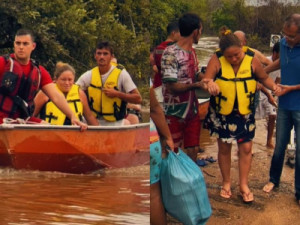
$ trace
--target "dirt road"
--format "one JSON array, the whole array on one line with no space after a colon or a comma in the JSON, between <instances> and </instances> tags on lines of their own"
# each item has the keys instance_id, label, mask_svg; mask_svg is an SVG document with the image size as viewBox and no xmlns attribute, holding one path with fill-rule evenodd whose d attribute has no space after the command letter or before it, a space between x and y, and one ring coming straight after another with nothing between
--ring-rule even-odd
<instances>
[{"instance_id":1,"label":"dirt road","mask_svg":"<svg viewBox=\"0 0 300 225\"><path fill-rule=\"evenodd\" d=\"M221 174L217 163L211 163L206 166L201 168L204 174L207 185L208 193L213 211L212 215L206 225L267 225L293 225L300 224L300 207L296 202L294 196L294 170L285 164L282 175L280 187L276 190L269 194L262 191L263 187L268 180L269 174L269 168L273 150L265 148L266 138L266 129L264 120L258 120L257 123L256 135L253 142L253 157L252 166L249 178L249 185L254 194L255 200L252 204L244 204L240 195L238 182L237 148L235 144L232 149L232 164L231 168L232 192L232 198L227 200L219 196L221 181ZM207 130L202 130L200 146L206 151L202 155L212 156L217 159L217 145L215 139L209 138ZM181 224L170 218L169 218L169 224Z\"/></svg>"}]
</instances>

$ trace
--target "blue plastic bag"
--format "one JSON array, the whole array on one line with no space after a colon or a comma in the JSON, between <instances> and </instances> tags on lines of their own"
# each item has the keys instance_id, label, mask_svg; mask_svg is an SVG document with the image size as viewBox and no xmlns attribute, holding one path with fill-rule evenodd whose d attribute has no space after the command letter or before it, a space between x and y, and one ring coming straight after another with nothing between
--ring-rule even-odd
<instances>
[{"instance_id":1,"label":"blue plastic bag","mask_svg":"<svg viewBox=\"0 0 300 225\"><path fill-rule=\"evenodd\" d=\"M161 170L161 185L163 202L166 210L170 215L177 219L185 225L201 225L206 223L212 212L210 203L208 197L205 181L202 173L200 169L180 148L177 153L170 151L167 157L162 161Z\"/></svg>"}]
</instances>

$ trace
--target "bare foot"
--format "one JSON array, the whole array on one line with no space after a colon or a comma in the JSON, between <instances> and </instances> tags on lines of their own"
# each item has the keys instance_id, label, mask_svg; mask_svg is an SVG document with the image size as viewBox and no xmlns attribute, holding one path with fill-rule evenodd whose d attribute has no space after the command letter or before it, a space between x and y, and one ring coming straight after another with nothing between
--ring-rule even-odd
<instances>
[{"instance_id":1,"label":"bare foot","mask_svg":"<svg viewBox=\"0 0 300 225\"><path fill-rule=\"evenodd\" d=\"M270 193L273 189L275 185L274 183L270 182L269 182L263 187L263 191L267 193Z\"/></svg>"}]
</instances>

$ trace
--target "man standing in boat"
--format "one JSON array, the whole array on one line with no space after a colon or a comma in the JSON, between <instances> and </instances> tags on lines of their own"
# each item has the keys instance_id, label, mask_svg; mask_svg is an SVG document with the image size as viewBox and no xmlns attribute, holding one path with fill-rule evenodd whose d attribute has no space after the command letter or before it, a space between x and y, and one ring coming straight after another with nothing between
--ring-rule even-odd
<instances>
[{"instance_id":1,"label":"man standing in boat","mask_svg":"<svg viewBox=\"0 0 300 225\"><path fill-rule=\"evenodd\" d=\"M33 110L33 100L39 88L58 106L61 111L65 113L67 117L71 120L72 124L81 126L81 129L86 129L87 126L83 123L79 121L69 107L67 102L63 96L58 92L52 80L50 75L45 68L29 57L36 46L34 35L30 30L25 29L21 29L17 31L14 42L14 53L12 54L0 57L0 123L3 123L3 118L9 118L14 119L21 118L29 122L34 122L39 123L43 121L37 118L31 117Z\"/></svg>"},{"instance_id":2,"label":"man standing in boat","mask_svg":"<svg viewBox=\"0 0 300 225\"><path fill-rule=\"evenodd\" d=\"M129 122L124 118L126 114L126 103L141 104L142 100L141 96L129 73L120 65L112 65L111 61L114 57L113 49L109 42L101 42L97 45L94 57L97 63L97 66L81 75L76 84L80 86L83 90L87 92L90 107L95 116L100 121L100 125L109 126L119 126L129 124Z\"/></svg>"},{"instance_id":3,"label":"man standing in boat","mask_svg":"<svg viewBox=\"0 0 300 225\"><path fill-rule=\"evenodd\" d=\"M198 101L195 94L195 89L203 87L201 82L196 82L196 74L198 71L198 60L192 44L197 44L200 38L202 30L202 22L198 15L190 13L186 13L179 20L179 28L181 37L179 39L176 43L166 48L162 56L161 67L163 86L164 108L167 122L171 132L175 147L182 147L187 154L195 161L196 161L199 148L200 126L200 118L198 114Z\"/></svg>"}]
</instances>

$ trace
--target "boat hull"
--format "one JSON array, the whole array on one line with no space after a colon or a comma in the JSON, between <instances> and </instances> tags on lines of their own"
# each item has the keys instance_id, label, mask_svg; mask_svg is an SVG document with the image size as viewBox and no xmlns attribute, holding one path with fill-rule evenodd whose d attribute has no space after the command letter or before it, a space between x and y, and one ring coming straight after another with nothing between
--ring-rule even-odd
<instances>
[{"instance_id":1,"label":"boat hull","mask_svg":"<svg viewBox=\"0 0 300 225\"><path fill-rule=\"evenodd\" d=\"M149 124L144 124L120 127L89 127L87 131L80 132L78 127L70 126L52 126L30 125L13 125L2 125L0 128L0 166L11 167L17 169L21 169L47 171L55 171L71 173L87 173L104 168L117 168L141 165L149 163Z\"/></svg>"}]
</instances>

